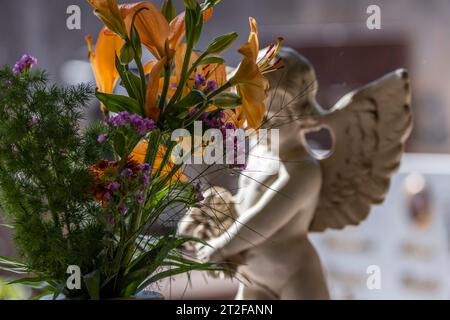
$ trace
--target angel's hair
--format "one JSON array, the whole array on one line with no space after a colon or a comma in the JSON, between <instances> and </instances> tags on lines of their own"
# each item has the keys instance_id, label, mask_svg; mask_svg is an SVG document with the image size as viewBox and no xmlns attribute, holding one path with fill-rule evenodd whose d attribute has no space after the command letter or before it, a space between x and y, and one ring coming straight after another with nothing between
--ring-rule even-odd
<instances>
[{"instance_id":1,"label":"angel's hair","mask_svg":"<svg viewBox=\"0 0 450 320\"><path fill-rule=\"evenodd\" d=\"M266 75L270 83L271 92L270 93L270 103L267 114L268 118L285 118L284 121L290 122L302 119L316 114L317 110L313 107L316 105L315 98L318 89L318 85L315 72L310 62L296 51L290 48L282 47L278 55L283 61L284 68L278 72L270 73Z\"/></svg>"}]
</instances>

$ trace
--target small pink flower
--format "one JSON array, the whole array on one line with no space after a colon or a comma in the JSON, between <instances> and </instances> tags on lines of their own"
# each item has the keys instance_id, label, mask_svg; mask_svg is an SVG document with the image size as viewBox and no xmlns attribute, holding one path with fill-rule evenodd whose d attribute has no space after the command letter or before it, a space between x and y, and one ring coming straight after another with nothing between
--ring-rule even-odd
<instances>
[{"instance_id":1,"label":"small pink flower","mask_svg":"<svg viewBox=\"0 0 450 320\"><path fill-rule=\"evenodd\" d=\"M97 142L100 144L104 143L107 139L107 135L105 134L100 134L97 139Z\"/></svg>"},{"instance_id":2,"label":"small pink flower","mask_svg":"<svg viewBox=\"0 0 450 320\"><path fill-rule=\"evenodd\" d=\"M128 209L127 208L125 205L126 204L121 204L119 207L119 212L121 215L125 215Z\"/></svg>"}]
</instances>

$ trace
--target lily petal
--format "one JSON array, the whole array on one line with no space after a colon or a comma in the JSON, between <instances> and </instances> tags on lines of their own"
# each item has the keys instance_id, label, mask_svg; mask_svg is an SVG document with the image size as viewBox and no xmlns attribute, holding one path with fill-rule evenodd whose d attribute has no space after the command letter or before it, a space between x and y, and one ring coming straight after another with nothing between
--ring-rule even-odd
<instances>
[{"instance_id":1,"label":"lily petal","mask_svg":"<svg viewBox=\"0 0 450 320\"><path fill-rule=\"evenodd\" d=\"M236 84L238 93L242 100L242 113L238 114L239 119L246 119L249 127L252 129L258 129L264 117L265 109L266 111L265 100L267 99L269 87L269 83L262 73L257 63L259 50L258 29L257 24L255 19L249 17L250 33L248 42L241 47L239 51L244 57L231 81Z\"/></svg>"},{"instance_id":2,"label":"lily petal","mask_svg":"<svg viewBox=\"0 0 450 320\"><path fill-rule=\"evenodd\" d=\"M125 24L128 32L130 32L133 18L136 13L139 12L135 19L135 26L138 32L142 42L150 51L154 55L156 59L161 60L166 54L166 50L165 45L170 33L170 29L169 24L158 8L150 2L139 2L132 4L125 4L120 6L120 11L122 16L125 20Z\"/></svg>"},{"instance_id":3,"label":"lily petal","mask_svg":"<svg viewBox=\"0 0 450 320\"><path fill-rule=\"evenodd\" d=\"M169 45L172 50L176 50L179 46L185 34L186 30L185 16L185 12L183 12L180 14L171 21L170 26ZM212 17L213 11L213 7L204 12L203 17L203 21L206 22Z\"/></svg>"},{"instance_id":4,"label":"lily petal","mask_svg":"<svg viewBox=\"0 0 450 320\"><path fill-rule=\"evenodd\" d=\"M143 67L144 67L144 71L145 75L149 75L151 72L153 68L157 62L155 61L147 61L149 62L145 63Z\"/></svg>"},{"instance_id":5,"label":"lily petal","mask_svg":"<svg viewBox=\"0 0 450 320\"><path fill-rule=\"evenodd\" d=\"M133 151L130 156L132 160L134 160L140 163L144 163L146 156L148 147L148 141L144 139L140 141ZM161 165L167 150L163 145L159 145L157 155L152 170L152 175L155 175L157 171ZM179 182L187 182L187 178L180 169L172 178L171 182L181 181ZM163 177L168 174L172 171L174 164L169 161L163 168L161 173Z\"/></svg>"},{"instance_id":6,"label":"lily petal","mask_svg":"<svg viewBox=\"0 0 450 320\"><path fill-rule=\"evenodd\" d=\"M147 116L153 120L157 121L159 116L159 108L157 104L158 100L158 95L160 83L161 73L163 69L166 62L166 57L156 63L153 67L150 73L148 85L146 95L146 102L147 106L146 108Z\"/></svg>"},{"instance_id":7,"label":"lily petal","mask_svg":"<svg viewBox=\"0 0 450 320\"><path fill-rule=\"evenodd\" d=\"M119 78L119 74L115 65L115 56L119 54L124 42L120 37L115 34L108 32L108 28L104 28L100 31L95 50L94 52L92 42L93 41L91 36L87 36L86 39L89 50L89 55L98 90L101 92L109 94L113 92L115 86ZM103 105L102 107L102 111L106 111Z\"/></svg>"}]
</instances>

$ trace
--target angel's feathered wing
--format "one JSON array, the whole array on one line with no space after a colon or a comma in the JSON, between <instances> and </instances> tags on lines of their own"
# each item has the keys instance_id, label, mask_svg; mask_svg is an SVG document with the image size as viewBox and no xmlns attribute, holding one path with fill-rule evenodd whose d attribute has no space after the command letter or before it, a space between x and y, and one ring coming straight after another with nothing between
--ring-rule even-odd
<instances>
[{"instance_id":1,"label":"angel's feathered wing","mask_svg":"<svg viewBox=\"0 0 450 320\"><path fill-rule=\"evenodd\" d=\"M320 122L328 128L334 139L334 146L330 157L321 161L323 176L323 185L317 209L309 231L318 232L328 229L340 229L350 225L357 225L368 217L372 204L378 204L383 201L389 188L391 175L399 168L405 142L412 129L411 97L408 73L404 70L398 70L342 98L332 110L324 115Z\"/></svg>"}]
</instances>

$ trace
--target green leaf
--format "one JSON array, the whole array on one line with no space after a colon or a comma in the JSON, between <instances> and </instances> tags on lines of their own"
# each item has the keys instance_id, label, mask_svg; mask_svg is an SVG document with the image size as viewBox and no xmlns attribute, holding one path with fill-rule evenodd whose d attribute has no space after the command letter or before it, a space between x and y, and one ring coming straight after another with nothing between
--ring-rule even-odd
<instances>
[{"instance_id":1,"label":"green leaf","mask_svg":"<svg viewBox=\"0 0 450 320\"><path fill-rule=\"evenodd\" d=\"M118 95L112 94L107 94L96 91L95 95L106 107L110 112L116 112L126 111L130 113L140 113L140 107L138 101L132 98L125 96Z\"/></svg>"},{"instance_id":2,"label":"green leaf","mask_svg":"<svg viewBox=\"0 0 450 320\"><path fill-rule=\"evenodd\" d=\"M43 278L39 277L34 277L30 278L23 278L12 281L7 284L13 285L11 284L22 284L22 285L37 289L41 289L45 287L48 287L48 283Z\"/></svg>"},{"instance_id":3,"label":"green leaf","mask_svg":"<svg viewBox=\"0 0 450 320\"><path fill-rule=\"evenodd\" d=\"M186 35L186 42L189 43L191 42L191 39L193 35L196 23L195 10L189 10L189 9L185 11L185 15Z\"/></svg>"},{"instance_id":4,"label":"green leaf","mask_svg":"<svg viewBox=\"0 0 450 320\"><path fill-rule=\"evenodd\" d=\"M126 147L126 142L125 137L121 134L117 134L114 138L114 139L113 143L115 152L121 157L125 156L127 152Z\"/></svg>"},{"instance_id":5,"label":"green leaf","mask_svg":"<svg viewBox=\"0 0 450 320\"><path fill-rule=\"evenodd\" d=\"M14 229L14 226L7 224L0 224L0 227L4 227L10 229Z\"/></svg>"},{"instance_id":6,"label":"green leaf","mask_svg":"<svg viewBox=\"0 0 450 320\"><path fill-rule=\"evenodd\" d=\"M16 259L7 257L0 256L0 269L6 271L20 274L29 273L28 267L27 266Z\"/></svg>"},{"instance_id":7,"label":"green leaf","mask_svg":"<svg viewBox=\"0 0 450 320\"><path fill-rule=\"evenodd\" d=\"M100 298L100 274L98 270L96 270L91 273L87 275L83 276L83 279L90 296L91 300L99 300Z\"/></svg>"},{"instance_id":8,"label":"green leaf","mask_svg":"<svg viewBox=\"0 0 450 320\"><path fill-rule=\"evenodd\" d=\"M120 60L123 65L127 65L128 64L135 58L134 53L134 51L131 43L130 42L126 42L121 49L120 54Z\"/></svg>"},{"instance_id":9,"label":"green leaf","mask_svg":"<svg viewBox=\"0 0 450 320\"><path fill-rule=\"evenodd\" d=\"M120 60L116 53L115 58L115 65L121 79L121 84L126 90L129 96L135 99L137 99L135 88L132 87L129 79L128 79L126 67L122 65Z\"/></svg>"},{"instance_id":10,"label":"green leaf","mask_svg":"<svg viewBox=\"0 0 450 320\"><path fill-rule=\"evenodd\" d=\"M196 0L183 0L185 5L188 9L194 9L196 8L198 4Z\"/></svg>"},{"instance_id":11,"label":"green leaf","mask_svg":"<svg viewBox=\"0 0 450 320\"><path fill-rule=\"evenodd\" d=\"M189 111L183 111L185 112L180 112L182 113L178 114L177 118L181 120L185 119L189 114Z\"/></svg>"},{"instance_id":12,"label":"green leaf","mask_svg":"<svg viewBox=\"0 0 450 320\"><path fill-rule=\"evenodd\" d=\"M130 33L132 46L134 49L137 56L133 58L140 61L142 57L142 46L140 37L134 25L134 23L132 27L131 26L131 31Z\"/></svg>"},{"instance_id":13,"label":"green leaf","mask_svg":"<svg viewBox=\"0 0 450 320\"><path fill-rule=\"evenodd\" d=\"M182 112L188 109L201 103L203 103L207 101L207 99L206 95L202 92L198 90L192 90L189 94L177 103L174 105L174 109L176 109L182 111Z\"/></svg>"},{"instance_id":14,"label":"green leaf","mask_svg":"<svg viewBox=\"0 0 450 320\"><path fill-rule=\"evenodd\" d=\"M176 268L167 270L159 273L150 277L139 285L136 292L139 292L145 289L151 284L166 278L196 270L199 271L218 271L222 269L216 267L212 264L199 264L197 265L187 265L183 267Z\"/></svg>"},{"instance_id":15,"label":"green leaf","mask_svg":"<svg viewBox=\"0 0 450 320\"><path fill-rule=\"evenodd\" d=\"M186 41L189 45L193 47L198 41L200 37L203 27L203 15L201 12L201 7L194 1L197 5L193 8L186 9L185 13L186 35Z\"/></svg>"},{"instance_id":16,"label":"green leaf","mask_svg":"<svg viewBox=\"0 0 450 320\"><path fill-rule=\"evenodd\" d=\"M153 196L148 202L146 205L146 210L150 210L153 208L165 198L170 190L168 186L167 186L155 193Z\"/></svg>"},{"instance_id":17,"label":"green leaf","mask_svg":"<svg viewBox=\"0 0 450 320\"><path fill-rule=\"evenodd\" d=\"M169 23L175 18L176 14L176 9L174 5L172 0L164 0L161 10L162 13L166 18Z\"/></svg>"},{"instance_id":18,"label":"green leaf","mask_svg":"<svg viewBox=\"0 0 450 320\"><path fill-rule=\"evenodd\" d=\"M196 45L199 40L202 33L204 20L202 15L197 15L197 22L195 26L193 37L193 42L194 46Z\"/></svg>"},{"instance_id":19,"label":"green leaf","mask_svg":"<svg viewBox=\"0 0 450 320\"><path fill-rule=\"evenodd\" d=\"M145 94L143 91L142 87L142 83L139 77L135 75L132 71L128 70L127 72L126 70L126 77L132 90L133 90L133 94L136 98L139 101L143 101L143 97Z\"/></svg>"},{"instance_id":20,"label":"green leaf","mask_svg":"<svg viewBox=\"0 0 450 320\"><path fill-rule=\"evenodd\" d=\"M225 61L225 60L219 57L208 57L210 58L206 58L200 61L198 65L205 65L216 64L220 65L226 62Z\"/></svg>"},{"instance_id":21,"label":"green leaf","mask_svg":"<svg viewBox=\"0 0 450 320\"><path fill-rule=\"evenodd\" d=\"M126 278L127 282L141 281L156 271L158 267L160 267L170 254L175 249L179 247L186 242L189 241L188 238L178 238L170 236L166 236L161 238L154 248L139 258L134 264Z\"/></svg>"},{"instance_id":22,"label":"green leaf","mask_svg":"<svg viewBox=\"0 0 450 320\"><path fill-rule=\"evenodd\" d=\"M230 47L238 37L238 35L236 32L232 32L218 37L212 41L206 50L208 53L213 54L219 54L221 53Z\"/></svg>"},{"instance_id":23,"label":"green leaf","mask_svg":"<svg viewBox=\"0 0 450 320\"><path fill-rule=\"evenodd\" d=\"M206 0L204 3L204 4L202 8L202 12L204 12L209 9L215 6L221 2L221 0Z\"/></svg>"},{"instance_id":24,"label":"green leaf","mask_svg":"<svg viewBox=\"0 0 450 320\"><path fill-rule=\"evenodd\" d=\"M215 98L212 103L220 108L225 109L234 108L242 104L242 100L241 100L240 96L237 95L233 93L222 93Z\"/></svg>"}]
</instances>

